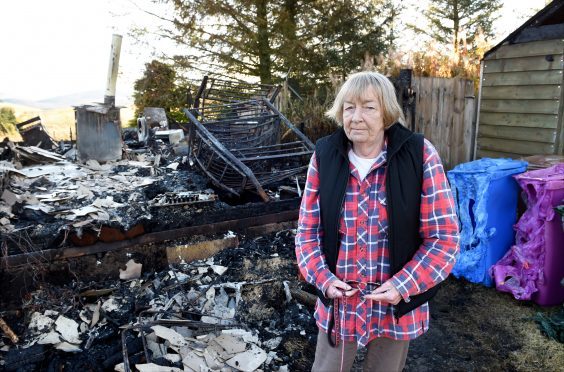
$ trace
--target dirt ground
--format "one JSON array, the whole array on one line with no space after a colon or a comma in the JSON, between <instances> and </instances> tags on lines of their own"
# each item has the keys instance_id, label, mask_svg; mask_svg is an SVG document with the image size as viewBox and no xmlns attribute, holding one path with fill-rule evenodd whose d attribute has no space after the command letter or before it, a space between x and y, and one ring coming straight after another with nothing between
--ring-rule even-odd
<instances>
[{"instance_id":1,"label":"dirt ground","mask_svg":"<svg viewBox=\"0 0 564 372\"><path fill-rule=\"evenodd\" d=\"M532 303L517 301L511 295L489 288L450 277L431 304L431 321L430 330L424 335L412 342L407 361L407 371L434 371L440 368L450 371L490 370L495 371L564 371L564 345L543 335L532 318L538 312L550 313L558 309L542 308Z\"/></svg>"}]
</instances>

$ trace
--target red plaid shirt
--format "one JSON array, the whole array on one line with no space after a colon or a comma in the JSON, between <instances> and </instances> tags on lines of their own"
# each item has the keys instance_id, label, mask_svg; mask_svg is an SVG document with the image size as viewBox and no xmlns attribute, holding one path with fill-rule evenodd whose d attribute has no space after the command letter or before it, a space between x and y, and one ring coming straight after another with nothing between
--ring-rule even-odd
<instances>
[{"instance_id":1,"label":"red plaid shirt","mask_svg":"<svg viewBox=\"0 0 564 372\"><path fill-rule=\"evenodd\" d=\"M300 270L306 280L324 293L332 281L338 278L344 281L375 282L383 283L390 278L390 272L387 234L388 224L386 209L385 174L387 153L385 144L383 149L365 179L361 182L356 168L350 162L350 173L339 228L340 246L335 276L328 268L321 248L323 231L320 225L319 198L319 178L314 154L310 163L300 213L296 240L296 254ZM439 157L431 142L424 140L424 169L420 213L420 234L424 241L410 262L392 277L392 283L406 302L410 297L423 292L445 279L452 269L458 249L458 224L451 192ZM429 307L426 303L396 320L393 315L393 305L363 299L358 294L346 300L346 310L341 300L340 310L340 338L345 341L354 341L363 346L376 337L386 337L398 340L415 339L429 328ZM315 318L320 329L327 332L333 306L327 307L318 299L315 312Z\"/></svg>"}]
</instances>

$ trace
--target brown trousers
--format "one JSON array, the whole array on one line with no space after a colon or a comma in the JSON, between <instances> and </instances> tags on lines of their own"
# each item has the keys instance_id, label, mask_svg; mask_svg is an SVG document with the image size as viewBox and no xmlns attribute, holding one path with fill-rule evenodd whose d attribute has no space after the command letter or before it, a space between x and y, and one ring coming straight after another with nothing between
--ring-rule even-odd
<instances>
[{"instance_id":1,"label":"brown trousers","mask_svg":"<svg viewBox=\"0 0 564 372\"><path fill-rule=\"evenodd\" d=\"M383 372L402 371L405 365L409 346L409 340L405 341L400 341L387 338L376 338L367 345L367 353L364 360L363 367L363 372L381 371ZM326 333L319 331L314 364L313 363L312 372L346 372L350 371L356 356L357 350L357 346L356 342L346 342L340 341L338 346L331 347Z\"/></svg>"}]
</instances>

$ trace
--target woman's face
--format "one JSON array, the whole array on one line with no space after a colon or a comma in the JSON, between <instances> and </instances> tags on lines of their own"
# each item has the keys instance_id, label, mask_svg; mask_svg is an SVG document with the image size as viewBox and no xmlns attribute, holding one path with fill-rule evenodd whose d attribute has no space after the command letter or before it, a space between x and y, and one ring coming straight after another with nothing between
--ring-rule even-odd
<instances>
[{"instance_id":1,"label":"woman's face","mask_svg":"<svg viewBox=\"0 0 564 372\"><path fill-rule=\"evenodd\" d=\"M352 99L345 99L343 107L343 125L346 136L355 144L376 144L384 130L383 114L380 102L373 88L368 88L358 100Z\"/></svg>"}]
</instances>

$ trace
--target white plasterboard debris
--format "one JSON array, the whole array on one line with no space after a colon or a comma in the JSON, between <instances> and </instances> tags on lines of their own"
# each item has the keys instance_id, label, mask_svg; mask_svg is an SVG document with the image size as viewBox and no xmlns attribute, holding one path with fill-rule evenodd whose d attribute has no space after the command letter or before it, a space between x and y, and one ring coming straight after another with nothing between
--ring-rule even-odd
<instances>
[{"instance_id":1,"label":"white plasterboard debris","mask_svg":"<svg viewBox=\"0 0 564 372\"><path fill-rule=\"evenodd\" d=\"M92 206L87 206L80 208L71 210L70 213L71 213L75 216L82 217L80 216L85 216L91 213L94 213L99 212L99 209Z\"/></svg>"},{"instance_id":2,"label":"white plasterboard debris","mask_svg":"<svg viewBox=\"0 0 564 372\"><path fill-rule=\"evenodd\" d=\"M168 169L176 170L178 168L179 164L178 162L174 162L166 166L167 170Z\"/></svg>"},{"instance_id":3,"label":"white plasterboard debris","mask_svg":"<svg viewBox=\"0 0 564 372\"><path fill-rule=\"evenodd\" d=\"M91 219L87 219L85 220L73 223L72 226L77 228L85 226L93 222L95 220Z\"/></svg>"},{"instance_id":4,"label":"white plasterboard debris","mask_svg":"<svg viewBox=\"0 0 564 372\"><path fill-rule=\"evenodd\" d=\"M263 342L263 346L271 350L276 349L280 344L282 340L282 337L276 337Z\"/></svg>"},{"instance_id":5,"label":"white plasterboard debris","mask_svg":"<svg viewBox=\"0 0 564 372\"><path fill-rule=\"evenodd\" d=\"M130 166L142 168L149 168L153 166L149 163L150 162L143 160L145 159L145 155L143 154L138 154L137 157L139 159L144 159L141 161L128 161L126 164Z\"/></svg>"},{"instance_id":6,"label":"white plasterboard debris","mask_svg":"<svg viewBox=\"0 0 564 372\"><path fill-rule=\"evenodd\" d=\"M184 337L172 329L160 325L156 325L151 327L157 336L164 339L168 340L172 345L177 346L184 346L188 344Z\"/></svg>"},{"instance_id":7,"label":"white plasterboard debris","mask_svg":"<svg viewBox=\"0 0 564 372\"><path fill-rule=\"evenodd\" d=\"M0 161L0 171L7 171L12 172L25 176L22 172L14 167L14 164L11 163L6 161Z\"/></svg>"},{"instance_id":8,"label":"white plasterboard debris","mask_svg":"<svg viewBox=\"0 0 564 372\"><path fill-rule=\"evenodd\" d=\"M234 232L229 230L228 231L224 236L225 240L227 238L232 238L236 236Z\"/></svg>"},{"instance_id":9,"label":"white plasterboard debris","mask_svg":"<svg viewBox=\"0 0 564 372\"><path fill-rule=\"evenodd\" d=\"M58 333L59 332L64 340L70 343L77 344L82 343L79 337L78 326L79 326L77 322L73 320L60 315L55 322L55 326Z\"/></svg>"},{"instance_id":10,"label":"white plasterboard debris","mask_svg":"<svg viewBox=\"0 0 564 372\"><path fill-rule=\"evenodd\" d=\"M59 312L54 310L45 310L44 313L45 316L58 316L59 314Z\"/></svg>"},{"instance_id":11,"label":"white plasterboard debris","mask_svg":"<svg viewBox=\"0 0 564 372\"><path fill-rule=\"evenodd\" d=\"M97 161L93 159L86 160L85 167L95 171L108 171L112 168L112 164L108 163L102 165Z\"/></svg>"},{"instance_id":12,"label":"white plasterboard debris","mask_svg":"<svg viewBox=\"0 0 564 372\"><path fill-rule=\"evenodd\" d=\"M186 282L189 278L189 275L185 274L181 272L175 272L174 275L178 281L178 282L182 283Z\"/></svg>"},{"instance_id":13,"label":"white plasterboard debris","mask_svg":"<svg viewBox=\"0 0 564 372\"><path fill-rule=\"evenodd\" d=\"M211 324L219 324L220 322L220 320L216 317L212 317L204 315L204 316L201 317L200 321L204 323Z\"/></svg>"},{"instance_id":14,"label":"white plasterboard debris","mask_svg":"<svg viewBox=\"0 0 564 372\"><path fill-rule=\"evenodd\" d=\"M214 272L219 275L223 275L228 269L229 268L224 266L218 265L212 265L211 267Z\"/></svg>"},{"instance_id":15,"label":"white plasterboard debris","mask_svg":"<svg viewBox=\"0 0 564 372\"><path fill-rule=\"evenodd\" d=\"M227 307L229 300L229 295L228 295L223 287L220 287L219 290L219 294L215 296L215 300L216 306L225 307Z\"/></svg>"},{"instance_id":16,"label":"white plasterboard debris","mask_svg":"<svg viewBox=\"0 0 564 372\"><path fill-rule=\"evenodd\" d=\"M120 275L119 273L119 277L121 280L125 280L136 279L140 278L142 270L142 264L138 263L137 263L132 259L130 259L126 264L126 270L119 269Z\"/></svg>"},{"instance_id":17,"label":"white plasterboard debris","mask_svg":"<svg viewBox=\"0 0 564 372\"><path fill-rule=\"evenodd\" d=\"M120 307L119 302L113 297L111 297L103 303L101 307L106 312L110 312L118 310Z\"/></svg>"},{"instance_id":18,"label":"white plasterboard debris","mask_svg":"<svg viewBox=\"0 0 564 372\"><path fill-rule=\"evenodd\" d=\"M20 199L17 194L14 193L7 189L5 189L2 194L0 198L10 207L17 203Z\"/></svg>"},{"instance_id":19,"label":"white plasterboard debris","mask_svg":"<svg viewBox=\"0 0 564 372\"><path fill-rule=\"evenodd\" d=\"M108 178L110 178L117 181L124 183L128 183L129 182L127 178L123 174L119 174L117 175L113 175Z\"/></svg>"},{"instance_id":20,"label":"white plasterboard debris","mask_svg":"<svg viewBox=\"0 0 564 372\"><path fill-rule=\"evenodd\" d=\"M194 336L194 331L188 328L188 327L179 326L175 326L171 328L181 335L186 338L188 337L190 338Z\"/></svg>"},{"instance_id":21,"label":"white plasterboard debris","mask_svg":"<svg viewBox=\"0 0 564 372\"><path fill-rule=\"evenodd\" d=\"M280 366L278 372L289 372L288 366L286 365L282 365L284 366Z\"/></svg>"},{"instance_id":22,"label":"white plasterboard debris","mask_svg":"<svg viewBox=\"0 0 564 372\"><path fill-rule=\"evenodd\" d=\"M165 355L164 354L163 358L173 363L176 363L181 361L182 359L180 355L178 354L173 354L169 353Z\"/></svg>"},{"instance_id":23,"label":"white plasterboard debris","mask_svg":"<svg viewBox=\"0 0 564 372\"><path fill-rule=\"evenodd\" d=\"M55 348L66 352L80 352L82 351L78 345L73 344L66 342L62 342L55 345Z\"/></svg>"},{"instance_id":24,"label":"white plasterboard debris","mask_svg":"<svg viewBox=\"0 0 564 372\"><path fill-rule=\"evenodd\" d=\"M300 335L305 336L306 334L305 330L301 330L303 331L300 331Z\"/></svg>"},{"instance_id":25,"label":"white plasterboard debris","mask_svg":"<svg viewBox=\"0 0 564 372\"><path fill-rule=\"evenodd\" d=\"M233 354L240 353L246 350L247 343L237 337L230 335L226 334L222 334L215 338L215 342L219 344L227 353Z\"/></svg>"},{"instance_id":26,"label":"white plasterboard debris","mask_svg":"<svg viewBox=\"0 0 564 372\"><path fill-rule=\"evenodd\" d=\"M147 348L152 352L153 358L159 358L165 355L167 347L163 344L149 339L147 339Z\"/></svg>"},{"instance_id":27,"label":"white plasterboard debris","mask_svg":"<svg viewBox=\"0 0 564 372\"><path fill-rule=\"evenodd\" d=\"M95 200L92 204L92 206L99 208L117 208L125 206L125 204L121 204L114 201L112 196L108 196L105 198L99 198Z\"/></svg>"},{"instance_id":28,"label":"white plasterboard debris","mask_svg":"<svg viewBox=\"0 0 564 372\"><path fill-rule=\"evenodd\" d=\"M241 371L248 372L254 371L262 365L265 361L267 357L267 354L264 350L253 344L251 344L250 350L243 352L238 354L232 358L226 361L226 364Z\"/></svg>"},{"instance_id":29,"label":"white plasterboard debris","mask_svg":"<svg viewBox=\"0 0 564 372\"><path fill-rule=\"evenodd\" d=\"M76 190L77 199L81 199L86 198L90 199L95 195L89 189L82 185L78 185L78 187Z\"/></svg>"},{"instance_id":30,"label":"white plasterboard debris","mask_svg":"<svg viewBox=\"0 0 564 372\"><path fill-rule=\"evenodd\" d=\"M29 154L37 154L49 159L57 161L65 160L63 159L65 158L58 154L41 148L36 146L16 146L17 151L18 150L23 151Z\"/></svg>"},{"instance_id":31,"label":"white plasterboard debris","mask_svg":"<svg viewBox=\"0 0 564 372\"><path fill-rule=\"evenodd\" d=\"M204 358L208 367L213 370L219 370L222 366L223 368L224 364L218 360L218 356L216 352L209 348L205 348L203 356Z\"/></svg>"},{"instance_id":32,"label":"white plasterboard debris","mask_svg":"<svg viewBox=\"0 0 564 372\"><path fill-rule=\"evenodd\" d=\"M43 204L37 204L35 205L25 205L24 208L27 209L34 210L38 211L39 210L47 214L51 212L53 209L53 208L47 205Z\"/></svg>"},{"instance_id":33,"label":"white plasterboard debris","mask_svg":"<svg viewBox=\"0 0 564 372\"><path fill-rule=\"evenodd\" d=\"M150 333L145 336L147 340L150 340L154 342L158 342L158 338L156 334L153 332Z\"/></svg>"},{"instance_id":34,"label":"white plasterboard debris","mask_svg":"<svg viewBox=\"0 0 564 372\"><path fill-rule=\"evenodd\" d=\"M79 313L79 318L84 322L89 322L88 312L84 307Z\"/></svg>"},{"instance_id":35,"label":"white plasterboard debris","mask_svg":"<svg viewBox=\"0 0 564 372\"><path fill-rule=\"evenodd\" d=\"M192 350L191 350L183 357L182 361L183 365L191 371L198 372L200 372L200 367L202 366L206 366L206 362L204 358L199 356Z\"/></svg>"},{"instance_id":36,"label":"white plasterboard debris","mask_svg":"<svg viewBox=\"0 0 564 372\"><path fill-rule=\"evenodd\" d=\"M91 318L90 326L91 328L95 326L98 322L100 318L100 315L101 301L98 301L97 305L96 306L93 311L92 320Z\"/></svg>"},{"instance_id":37,"label":"white plasterboard debris","mask_svg":"<svg viewBox=\"0 0 564 372\"><path fill-rule=\"evenodd\" d=\"M0 212L4 213L10 217L10 218L14 216L12 212L12 208L4 204L0 205Z\"/></svg>"},{"instance_id":38,"label":"white plasterboard debris","mask_svg":"<svg viewBox=\"0 0 564 372\"><path fill-rule=\"evenodd\" d=\"M283 281L284 290L286 298L286 303L289 303L292 299L291 291L290 290L288 281Z\"/></svg>"},{"instance_id":39,"label":"white plasterboard debris","mask_svg":"<svg viewBox=\"0 0 564 372\"><path fill-rule=\"evenodd\" d=\"M61 335L57 332L53 330L51 332L43 334L40 336L37 342L39 344L56 344L61 342Z\"/></svg>"},{"instance_id":40,"label":"white plasterboard debris","mask_svg":"<svg viewBox=\"0 0 564 372\"><path fill-rule=\"evenodd\" d=\"M136 188L153 184L156 181L153 179L147 178L143 178L133 183L133 186Z\"/></svg>"},{"instance_id":41,"label":"white plasterboard debris","mask_svg":"<svg viewBox=\"0 0 564 372\"><path fill-rule=\"evenodd\" d=\"M150 363L146 364L136 364L135 366L139 371L140 372L183 372L183 369L180 369L175 367L171 367L161 366L153 363Z\"/></svg>"},{"instance_id":42,"label":"white plasterboard debris","mask_svg":"<svg viewBox=\"0 0 564 372\"><path fill-rule=\"evenodd\" d=\"M8 218L2 217L4 218L0 218L0 225L5 226L10 224L10 220Z\"/></svg>"},{"instance_id":43,"label":"white plasterboard debris","mask_svg":"<svg viewBox=\"0 0 564 372\"><path fill-rule=\"evenodd\" d=\"M119 372L125 372L125 367L123 362L118 364L114 367L114 371Z\"/></svg>"},{"instance_id":44,"label":"white plasterboard debris","mask_svg":"<svg viewBox=\"0 0 564 372\"><path fill-rule=\"evenodd\" d=\"M222 347L213 340L208 343L208 344L204 351L206 351L207 350L210 355L220 359L223 360L229 359L235 355L231 354L230 354L225 351Z\"/></svg>"},{"instance_id":45,"label":"white plasterboard debris","mask_svg":"<svg viewBox=\"0 0 564 372\"><path fill-rule=\"evenodd\" d=\"M254 335L252 332L244 330L245 329L226 329L221 331L222 334L230 335L236 337L241 337L244 342L257 344L260 345L260 341L258 337L258 335Z\"/></svg>"},{"instance_id":46,"label":"white plasterboard debris","mask_svg":"<svg viewBox=\"0 0 564 372\"><path fill-rule=\"evenodd\" d=\"M178 143L182 141L185 137L185 135L182 129L177 129L175 130L169 130L169 143L173 145Z\"/></svg>"},{"instance_id":47,"label":"white plasterboard debris","mask_svg":"<svg viewBox=\"0 0 564 372\"><path fill-rule=\"evenodd\" d=\"M54 320L53 319L38 312L34 312L31 317L31 319L28 327L31 331L35 333L39 332L43 332L47 330L48 329L50 329L54 322Z\"/></svg>"},{"instance_id":48,"label":"white plasterboard debris","mask_svg":"<svg viewBox=\"0 0 564 372\"><path fill-rule=\"evenodd\" d=\"M93 216L95 216L97 220L102 221L107 221L110 219L110 215L107 212L99 210L97 213L93 214Z\"/></svg>"}]
</instances>

